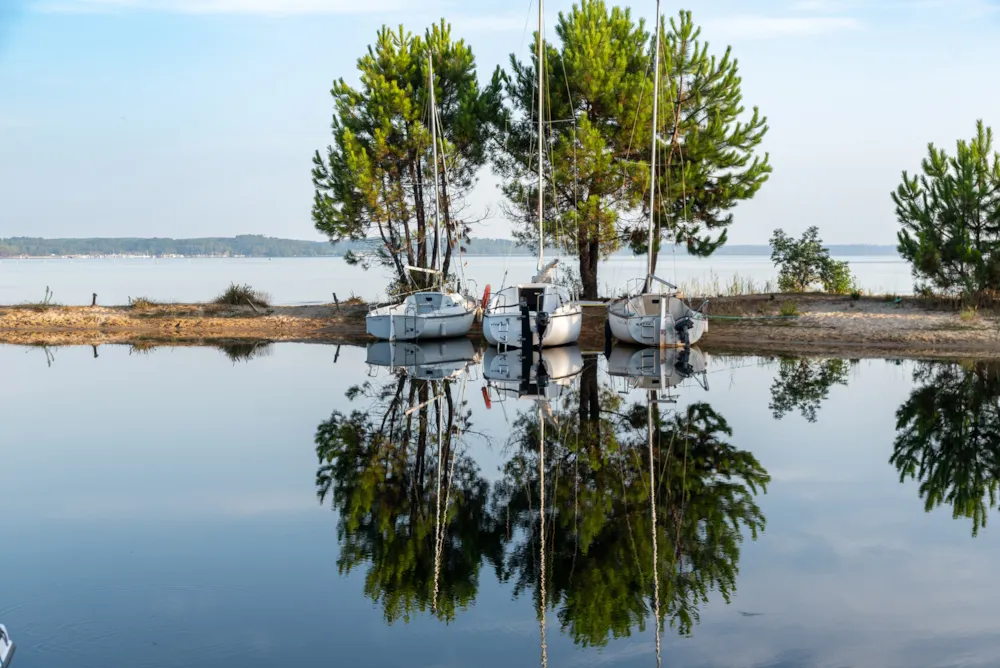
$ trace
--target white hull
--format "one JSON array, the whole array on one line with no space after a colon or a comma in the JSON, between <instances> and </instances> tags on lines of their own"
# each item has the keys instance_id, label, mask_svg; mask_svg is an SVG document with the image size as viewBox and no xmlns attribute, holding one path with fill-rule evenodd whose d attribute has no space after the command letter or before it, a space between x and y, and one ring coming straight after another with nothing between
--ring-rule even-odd
<instances>
[{"instance_id":1,"label":"white hull","mask_svg":"<svg viewBox=\"0 0 1000 668\"><path fill-rule=\"evenodd\" d=\"M697 343L708 330L708 320L704 315L688 307L680 298L671 295L653 294L644 294L639 296L615 300L608 306L608 319L612 335L619 341L642 346L667 347L680 347ZM690 318L692 325L687 331L687 342L676 328L677 323L684 318Z\"/></svg>"},{"instance_id":2,"label":"white hull","mask_svg":"<svg viewBox=\"0 0 1000 668\"><path fill-rule=\"evenodd\" d=\"M565 307L551 314L549 322L541 342L542 347L553 347L560 346L578 341L582 325L582 308ZM521 334L521 314L496 314L483 316L483 332L487 342L494 346L501 345L512 347L522 347ZM530 314L530 324L532 335L531 346L536 348L539 344L535 313Z\"/></svg>"},{"instance_id":3,"label":"white hull","mask_svg":"<svg viewBox=\"0 0 1000 668\"><path fill-rule=\"evenodd\" d=\"M569 292L564 286L547 283L529 283L508 287L494 295L485 309L483 319L483 334L489 344L496 346L523 347L522 334L522 316L520 305L522 299L529 307L529 326L531 333L530 347L554 347L576 342L579 338L582 325L582 307L571 299ZM547 323L540 341L538 329L538 312L548 314Z\"/></svg>"},{"instance_id":4,"label":"white hull","mask_svg":"<svg viewBox=\"0 0 1000 668\"><path fill-rule=\"evenodd\" d=\"M476 309L472 301L455 294L431 292L424 292L411 295L402 303L378 308L370 312L366 317L366 333L384 341L415 341L423 339L435 339L461 337L468 335L475 318Z\"/></svg>"},{"instance_id":5,"label":"white hull","mask_svg":"<svg viewBox=\"0 0 1000 668\"><path fill-rule=\"evenodd\" d=\"M540 354L537 350L531 351L531 363L526 377L522 363L522 351L516 350L501 352L494 348L486 348L483 360L483 375L489 385L499 391L523 397L543 398L551 399L561 395L563 391L571 386L574 379L582 372L584 364L582 353L577 345L567 345L546 350ZM546 382L544 388L539 387L539 360L543 369Z\"/></svg>"},{"instance_id":6,"label":"white hull","mask_svg":"<svg viewBox=\"0 0 1000 668\"><path fill-rule=\"evenodd\" d=\"M369 365L403 369L409 377L427 380L438 380L456 377L479 357L472 342L467 337L442 340L421 342L402 342L398 343L381 341L367 345L366 360Z\"/></svg>"},{"instance_id":7,"label":"white hull","mask_svg":"<svg viewBox=\"0 0 1000 668\"><path fill-rule=\"evenodd\" d=\"M608 358L608 372L610 376L627 378L633 389L640 388L654 390L675 387L691 376L705 372L707 368L707 357L698 349L636 347L627 345L616 345L612 349Z\"/></svg>"}]
</instances>

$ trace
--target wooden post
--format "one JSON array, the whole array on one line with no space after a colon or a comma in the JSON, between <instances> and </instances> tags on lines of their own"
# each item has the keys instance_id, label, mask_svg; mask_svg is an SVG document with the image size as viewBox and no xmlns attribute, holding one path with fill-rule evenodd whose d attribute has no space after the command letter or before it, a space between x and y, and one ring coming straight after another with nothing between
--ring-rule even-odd
<instances>
[{"instance_id":1,"label":"wooden post","mask_svg":"<svg viewBox=\"0 0 1000 668\"><path fill-rule=\"evenodd\" d=\"M93 293L92 303L91 307L96 307L97 305L97 293Z\"/></svg>"},{"instance_id":2,"label":"wooden post","mask_svg":"<svg viewBox=\"0 0 1000 668\"><path fill-rule=\"evenodd\" d=\"M94 358L98 358L98 352L97 345L93 345L92 343L93 352L93 356Z\"/></svg>"},{"instance_id":3,"label":"wooden post","mask_svg":"<svg viewBox=\"0 0 1000 668\"><path fill-rule=\"evenodd\" d=\"M335 292L333 293L332 293L335 304L338 312L341 310L339 305L339 301L337 297Z\"/></svg>"}]
</instances>

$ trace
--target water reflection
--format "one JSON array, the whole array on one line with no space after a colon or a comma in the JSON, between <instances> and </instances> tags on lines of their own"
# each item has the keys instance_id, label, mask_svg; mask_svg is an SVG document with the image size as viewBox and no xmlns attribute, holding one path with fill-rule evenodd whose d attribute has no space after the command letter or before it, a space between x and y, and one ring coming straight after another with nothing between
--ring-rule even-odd
<instances>
[{"instance_id":1,"label":"water reflection","mask_svg":"<svg viewBox=\"0 0 1000 668\"><path fill-rule=\"evenodd\" d=\"M428 364L400 367L384 382L368 381L349 390L347 398L364 405L348 414L336 411L316 429L316 452L321 463L315 479L320 502L329 497L338 514L339 570L344 575L359 567L366 567L364 594L381 606L386 623L409 621L414 613L427 611L448 622L475 599L482 563L502 567L502 531L488 509L489 485L462 443L472 423L465 396L466 383L424 379L408 374L411 369L424 373ZM431 375L452 364L448 360Z\"/></svg>"},{"instance_id":2,"label":"water reflection","mask_svg":"<svg viewBox=\"0 0 1000 668\"><path fill-rule=\"evenodd\" d=\"M822 403L828 398L831 387L835 385L847 386L850 368L857 360L830 359L781 358L778 365L778 370L771 387L771 399L770 408L775 419L781 419L787 414L796 410L809 422L813 423L817 421L817 414Z\"/></svg>"},{"instance_id":3,"label":"water reflection","mask_svg":"<svg viewBox=\"0 0 1000 668\"><path fill-rule=\"evenodd\" d=\"M988 511L997 506L997 493L1000 476L1000 362L970 362L962 365L926 362L919 364L913 372L913 380L918 385L896 413L897 431L891 462L899 470L901 481L912 477L920 482L919 490L927 511L944 504L951 505L954 518L971 518L973 537L987 524Z\"/></svg>"},{"instance_id":4,"label":"water reflection","mask_svg":"<svg viewBox=\"0 0 1000 668\"><path fill-rule=\"evenodd\" d=\"M381 383L370 381L350 389L347 397L360 406L349 414L337 411L317 429L317 491L338 512L339 570L345 574L358 567L366 568L365 595L380 604L388 624L426 610L445 622L474 602L485 568L511 587L515 598L529 597L537 616L544 664L546 613L553 610L561 631L582 647L597 646L644 631L653 619L658 651L660 631L667 626L686 636L699 620L699 608L713 593L728 602L734 591L743 535L756 538L766 521L755 499L771 479L758 459L731 443L733 432L723 415L703 400L681 407L660 391L706 371L701 352L624 350L605 372L603 358L583 355L575 346L532 353L487 351L483 360L486 406L512 398L528 399L512 408L499 479L489 483L469 451L484 444L476 438L464 395L472 364L444 380L421 378L427 366L402 362L431 359L421 349L401 353L369 347L367 361L384 364L390 352L394 373ZM620 377L644 391L622 392L612 385ZM682 391L704 392L693 383Z\"/></svg>"}]
</instances>

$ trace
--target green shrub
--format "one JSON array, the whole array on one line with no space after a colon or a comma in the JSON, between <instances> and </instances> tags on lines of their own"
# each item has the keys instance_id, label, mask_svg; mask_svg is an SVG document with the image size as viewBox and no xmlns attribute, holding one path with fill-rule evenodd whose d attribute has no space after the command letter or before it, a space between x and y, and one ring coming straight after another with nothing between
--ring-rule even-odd
<instances>
[{"instance_id":1,"label":"green shrub","mask_svg":"<svg viewBox=\"0 0 1000 668\"><path fill-rule=\"evenodd\" d=\"M798 314L797 302L793 301L785 301L780 304L779 310L780 315L787 317L797 316Z\"/></svg>"},{"instance_id":2,"label":"green shrub","mask_svg":"<svg viewBox=\"0 0 1000 668\"><path fill-rule=\"evenodd\" d=\"M238 306L246 306L248 303L258 307L266 307L270 306L270 296L266 293L255 290L249 285L232 283L225 291L214 300L214 304Z\"/></svg>"}]
</instances>

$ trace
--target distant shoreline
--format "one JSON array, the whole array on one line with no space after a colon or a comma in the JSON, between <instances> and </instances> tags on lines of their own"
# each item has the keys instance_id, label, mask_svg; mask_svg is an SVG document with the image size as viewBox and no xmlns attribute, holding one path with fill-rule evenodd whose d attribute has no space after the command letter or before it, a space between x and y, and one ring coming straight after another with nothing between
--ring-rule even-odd
<instances>
[{"instance_id":1,"label":"distant shoreline","mask_svg":"<svg viewBox=\"0 0 1000 668\"><path fill-rule=\"evenodd\" d=\"M53 239L22 237L0 238L0 260L7 259L224 259L342 257L349 252L359 252L381 244L373 240L356 240L336 243L275 238L258 235L182 239L160 238L71 238ZM532 257L536 252L531 248L519 246L511 239L473 238L463 254L467 257ZM898 256L895 245L849 244L828 244L830 254L840 257ZM740 256L770 256L771 248L765 244L735 244L721 247L711 257ZM661 248L661 256L689 257L683 247ZM625 248L611 257L638 257ZM546 248L546 254L573 255L554 248Z\"/></svg>"}]
</instances>

